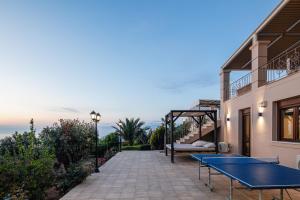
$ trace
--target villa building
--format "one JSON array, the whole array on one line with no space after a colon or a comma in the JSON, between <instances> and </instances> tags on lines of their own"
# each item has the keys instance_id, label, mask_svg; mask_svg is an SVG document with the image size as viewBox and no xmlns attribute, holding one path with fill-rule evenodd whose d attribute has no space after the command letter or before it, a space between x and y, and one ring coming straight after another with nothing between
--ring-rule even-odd
<instances>
[{"instance_id":1,"label":"villa building","mask_svg":"<svg viewBox=\"0 0 300 200\"><path fill-rule=\"evenodd\" d=\"M274 156L278 156L282 164L294 167L298 165L296 160L300 152L300 0L283 0L225 63L222 67L220 72L221 88L221 139L227 142L231 145L233 153L239 153L248 156L261 156L265 157ZM231 81L235 76L241 76L237 80Z\"/></svg>"}]
</instances>

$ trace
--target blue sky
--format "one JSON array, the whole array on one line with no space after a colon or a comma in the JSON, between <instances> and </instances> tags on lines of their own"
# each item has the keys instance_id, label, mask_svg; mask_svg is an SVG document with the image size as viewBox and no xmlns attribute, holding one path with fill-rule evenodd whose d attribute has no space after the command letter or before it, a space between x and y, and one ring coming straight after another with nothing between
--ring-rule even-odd
<instances>
[{"instance_id":1,"label":"blue sky","mask_svg":"<svg viewBox=\"0 0 300 200\"><path fill-rule=\"evenodd\" d=\"M51 124L61 118L77 118L89 121L89 112L93 109L101 113L103 117L102 124L104 134L112 122L128 117L139 117L150 124L158 120L172 108L188 108L198 98L219 98L219 68L225 61L264 19L279 2L279 0L209 0L127 0L49 1L16 1L0 1L0 92L0 134L5 134L26 129L30 118L34 118L39 128Z\"/></svg>"}]
</instances>

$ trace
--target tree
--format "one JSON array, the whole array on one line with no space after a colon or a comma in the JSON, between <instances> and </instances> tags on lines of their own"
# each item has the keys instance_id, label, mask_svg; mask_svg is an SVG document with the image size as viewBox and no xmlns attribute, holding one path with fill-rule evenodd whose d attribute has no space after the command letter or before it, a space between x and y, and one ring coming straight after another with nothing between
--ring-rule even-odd
<instances>
[{"instance_id":1,"label":"tree","mask_svg":"<svg viewBox=\"0 0 300 200\"><path fill-rule=\"evenodd\" d=\"M16 132L13 136L5 138L6 139L0 141L0 185L4 187L0 187L0 199L34 199L41 200L45 198L46 192L47 189L52 186L53 178L53 173L52 166L53 168L54 157L52 153L42 146L35 134L33 119L30 122L30 131L22 134Z\"/></svg>"},{"instance_id":2,"label":"tree","mask_svg":"<svg viewBox=\"0 0 300 200\"><path fill-rule=\"evenodd\" d=\"M45 146L50 147L54 152L59 163L63 163L67 169L70 164L76 163L85 158L94 150L95 132L94 125L91 123L82 122L78 120L68 120L60 119L59 123L55 123L52 127L47 127L43 129L40 135L41 140Z\"/></svg>"},{"instance_id":3,"label":"tree","mask_svg":"<svg viewBox=\"0 0 300 200\"><path fill-rule=\"evenodd\" d=\"M104 145L108 147L109 148L114 147L118 147L119 143L119 135L117 133L113 132L111 133L110 133L104 137L99 140L99 144L102 145Z\"/></svg>"},{"instance_id":4,"label":"tree","mask_svg":"<svg viewBox=\"0 0 300 200\"><path fill-rule=\"evenodd\" d=\"M120 121L114 126L113 127L116 131L119 134L126 140L128 141L129 145L133 145L134 143L134 141L136 141L140 143L146 143L145 138L147 138L146 133L146 131L150 128L146 127L142 127L146 124L142 121L140 121L140 118L135 119L133 118L130 119L126 118L125 121L119 120Z\"/></svg>"},{"instance_id":5,"label":"tree","mask_svg":"<svg viewBox=\"0 0 300 200\"><path fill-rule=\"evenodd\" d=\"M160 150L164 148L164 141L165 127L162 125L158 127L152 132L150 139L150 142L152 149L158 149Z\"/></svg>"}]
</instances>

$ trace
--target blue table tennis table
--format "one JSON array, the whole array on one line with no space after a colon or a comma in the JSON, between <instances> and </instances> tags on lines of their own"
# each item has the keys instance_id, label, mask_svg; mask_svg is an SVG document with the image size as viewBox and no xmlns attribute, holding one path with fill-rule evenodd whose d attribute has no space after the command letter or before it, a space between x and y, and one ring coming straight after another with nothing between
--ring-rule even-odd
<instances>
[{"instance_id":1,"label":"blue table tennis table","mask_svg":"<svg viewBox=\"0 0 300 200\"><path fill-rule=\"evenodd\" d=\"M191 154L191 157L198 161L199 163L199 173L198 171L199 176L198 177L200 181L201 177L201 168L204 167L208 167L203 161L204 158L211 158L228 157L243 157L242 155L234 154ZM217 175L219 174L215 174L210 172L210 168L208 168L209 172L209 184L206 186L210 186L210 176L213 175ZM210 188L211 190L214 188Z\"/></svg>"},{"instance_id":2,"label":"blue table tennis table","mask_svg":"<svg viewBox=\"0 0 300 200\"><path fill-rule=\"evenodd\" d=\"M235 180L245 186L249 189L255 190L259 190L259 199L262 200L262 191L268 189L280 189L280 197L279 199L283 200L283 190L291 188L300 188L300 170L295 169L287 167L280 165L275 159L255 158L232 155L232 154L225 155L219 154L212 154L214 155L204 154L206 155L197 154L192 156L192 157L200 162L210 170L211 168L220 173L224 175L230 179L229 194L229 199L232 200L233 190L233 181Z\"/></svg>"}]
</instances>

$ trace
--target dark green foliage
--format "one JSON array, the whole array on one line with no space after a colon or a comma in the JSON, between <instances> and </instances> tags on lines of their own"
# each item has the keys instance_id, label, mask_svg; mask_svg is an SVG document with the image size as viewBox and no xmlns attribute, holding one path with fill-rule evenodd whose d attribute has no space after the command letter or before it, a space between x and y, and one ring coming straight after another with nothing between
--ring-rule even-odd
<instances>
[{"instance_id":1,"label":"dark green foliage","mask_svg":"<svg viewBox=\"0 0 300 200\"><path fill-rule=\"evenodd\" d=\"M130 119L126 118L125 121L120 120L116 125L115 127L116 133L120 134L130 145L133 145L134 143L135 142L139 144L145 144L147 143L147 139L146 132L149 128L145 127L143 127L145 123L138 118L136 119L132 118Z\"/></svg>"},{"instance_id":2,"label":"dark green foliage","mask_svg":"<svg viewBox=\"0 0 300 200\"><path fill-rule=\"evenodd\" d=\"M119 135L117 133L113 132L114 133L111 133L105 136L104 138L100 139L100 144L104 144L110 146L108 147L112 147L116 145L119 141Z\"/></svg>"},{"instance_id":3,"label":"dark green foliage","mask_svg":"<svg viewBox=\"0 0 300 200\"><path fill-rule=\"evenodd\" d=\"M59 174L57 175L56 180L56 186L59 190L60 193L63 194L67 192L72 188L82 182L92 171L94 169L93 164L92 165L90 161L89 163L79 163L71 164L65 173Z\"/></svg>"},{"instance_id":4,"label":"dark green foliage","mask_svg":"<svg viewBox=\"0 0 300 200\"><path fill-rule=\"evenodd\" d=\"M151 145L147 144L144 144L140 145L128 146L124 146L123 145L122 150L151 150Z\"/></svg>"},{"instance_id":5,"label":"dark green foliage","mask_svg":"<svg viewBox=\"0 0 300 200\"><path fill-rule=\"evenodd\" d=\"M46 198L46 191L50 188L63 194L76 185L82 182L89 174L93 172L95 163L94 155L95 151L95 144L96 138L94 124L82 122L75 120L61 120L50 127L45 127L39 137L36 137L33 119L30 122L30 131L21 134L17 133L11 136L0 140L0 199L25 199L42 200ZM112 133L99 140L99 147L100 155L104 158L98 159L104 162L113 156L119 148L119 135L116 133ZM139 147L143 149L147 147Z\"/></svg>"},{"instance_id":6,"label":"dark green foliage","mask_svg":"<svg viewBox=\"0 0 300 200\"><path fill-rule=\"evenodd\" d=\"M55 154L58 162L64 164L64 167L68 168L71 164L79 162L83 159L88 157L89 153L95 148L95 132L94 125L90 123L81 122L78 120L66 120L60 119L59 123L55 123L52 127L48 127L44 128L40 136L41 140L44 145L49 147Z\"/></svg>"},{"instance_id":7,"label":"dark green foliage","mask_svg":"<svg viewBox=\"0 0 300 200\"><path fill-rule=\"evenodd\" d=\"M119 149L119 135L116 133L114 132L107 135L99 140L98 151L98 156L101 157L105 157L106 159L112 157Z\"/></svg>"},{"instance_id":8,"label":"dark green foliage","mask_svg":"<svg viewBox=\"0 0 300 200\"><path fill-rule=\"evenodd\" d=\"M84 160L88 159L90 154L94 154L95 150L95 128L94 124L82 122L78 120L65 120L61 119L59 123L55 123L52 127L48 127L44 128L40 136L42 143L50 149L55 155L57 161L55 165L55 172L56 178L55 185L58 190L62 194L66 192L71 188L80 183L91 173L91 170L88 170L83 166Z\"/></svg>"},{"instance_id":9,"label":"dark green foliage","mask_svg":"<svg viewBox=\"0 0 300 200\"><path fill-rule=\"evenodd\" d=\"M23 199L45 199L46 190L52 185L53 179L53 173L52 169L54 160L54 156L49 152L47 148L44 148L35 135L35 131L33 123L33 119L30 122L30 132L26 132L22 134L15 133L12 137L8 137L2 140L1 139L0 170L0 198Z\"/></svg>"},{"instance_id":10,"label":"dark green foliage","mask_svg":"<svg viewBox=\"0 0 300 200\"><path fill-rule=\"evenodd\" d=\"M155 149L160 150L164 148L164 140L165 128L164 126L160 126L156 128L152 133L150 138L150 142L152 149Z\"/></svg>"},{"instance_id":11,"label":"dark green foliage","mask_svg":"<svg viewBox=\"0 0 300 200\"><path fill-rule=\"evenodd\" d=\"M140 150L151 150L151 145L149 144L144 144L140 145Z\"/></svg>"}]
</instances>

